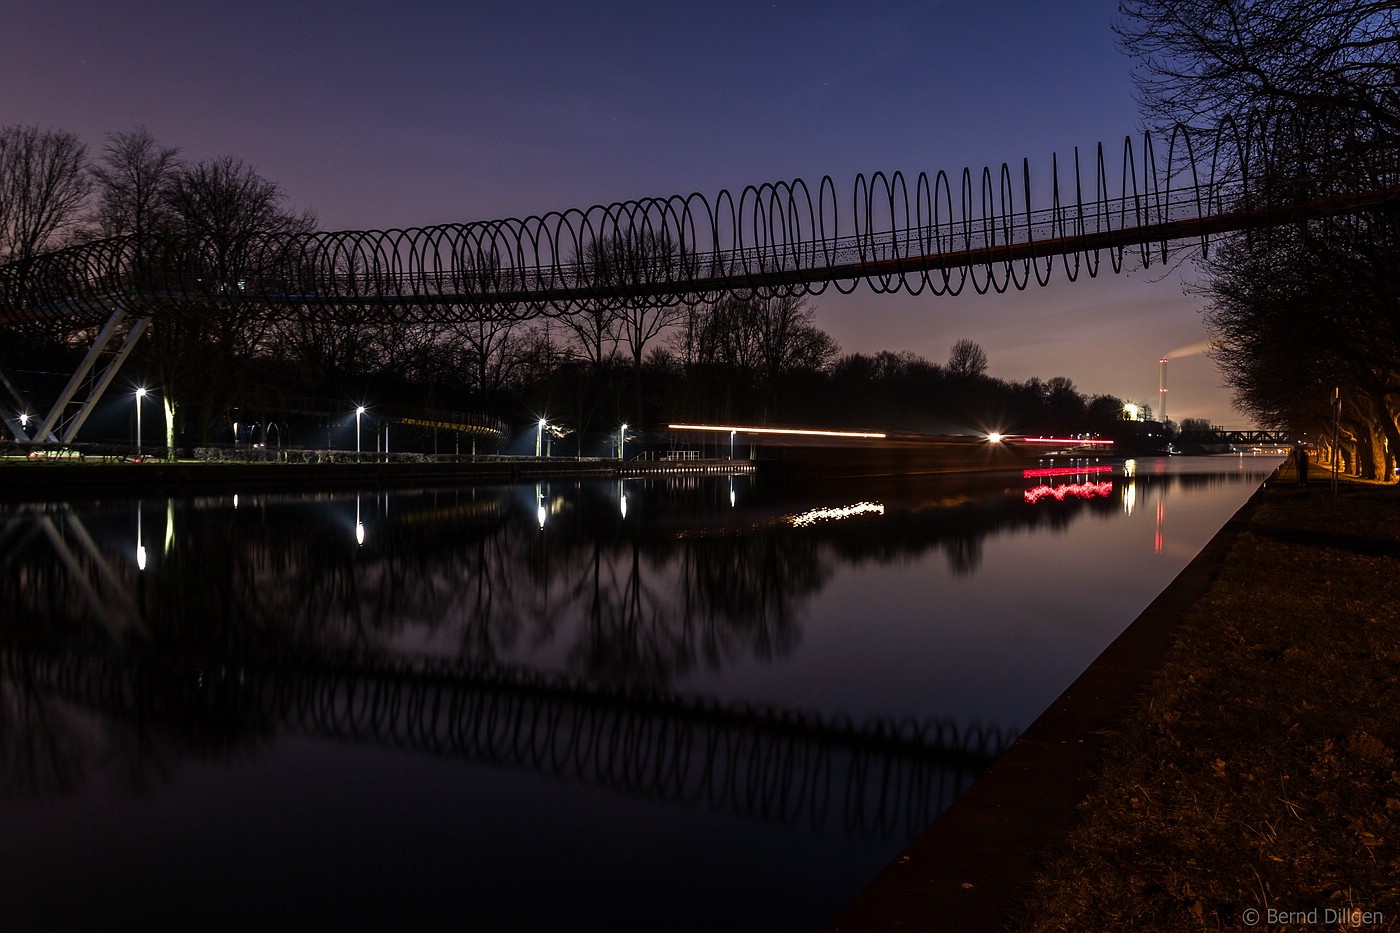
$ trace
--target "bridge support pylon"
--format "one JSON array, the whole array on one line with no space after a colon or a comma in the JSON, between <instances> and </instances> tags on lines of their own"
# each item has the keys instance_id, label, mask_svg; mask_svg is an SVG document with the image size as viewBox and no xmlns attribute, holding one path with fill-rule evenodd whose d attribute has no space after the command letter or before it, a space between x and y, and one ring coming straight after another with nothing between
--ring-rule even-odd
<instances>
[{"instance_id":1,"label":"bridge support pylon","mask_svg":"<svg viewBox=\"0 0 1400 933\"><path fill-rule=\"evenodd\" d=\"M132 313L123 302L118 302L79 366L50 410L32 434L16 418L7 420L20 442L31 444L48 443L71 444L79 431L149 326L149 317ZM12 388L17 401L24 402ZM70 414L68 410L73 405L78 407ZM129 327L122 327L129 320Z\"/></svg>"}]
</instances>

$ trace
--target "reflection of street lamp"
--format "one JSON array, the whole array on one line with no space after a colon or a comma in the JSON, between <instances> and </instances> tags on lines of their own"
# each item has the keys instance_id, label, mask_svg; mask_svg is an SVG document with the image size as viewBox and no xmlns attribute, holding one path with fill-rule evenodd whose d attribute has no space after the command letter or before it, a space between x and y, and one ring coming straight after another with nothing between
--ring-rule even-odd
<instances>
[{"instance_id":1,"label":"reflection of street lamp","mask_svg":"<svg viewBox=\"0 0 1400 933\"><path fill-rule=\"evenodd\" d=\"M143 572L147 565L147 553L142 540L141 510L138 503L137 512L137 534L136 557L138 569Z\"/></svg>"},{"instance_id":2,"label":"reflection of street lamp","mask_svg":"<svg viewBox=\"0 0 1400 933\"><path fill-rule=\"evenodd\" d=\"M365 530L361 518L361 501L359 496L357 496L356 503L356 522L355 535L358 545L362 546L365 539Z\"/></svg>"},{"instance_id":3,"label":"reflection of street lamp","mask_svg":"<svg viewBox=\"0 0 1400 933\"><path fill-rule=\"evenodd\" d=\"M537 503L537 512L536 514L539 527L542 531L545 525L547 516L542 487L539 483L535 487Z\"/></svg>"},{"instance_id":4,"label":"reflection of street lamp","mask_svg":"<svg viewBox=\"0 0 1400 933\"><path fill-rule=\"evenodd\" d=\"M141 428L142 416L142 402L147 393L146 387L138 387L135 393L137 440L137 454L140 455L142 444L142 432Z\"/></svg>"},{"instance_id":5,"label":"reflection of street lamp","mask_svg":"<svg viewBox=\"0 0 1400 933\"><path fill-rule=\"evenodd\" d=\"M361 417L366 411L365 406L358 406L355 411L356 417L356 451L357 455L361 453Z\"/></svg>"},{"instance_id":6,"label":"reflection of street lamp","mask_svg":"<svg viewBox=\"0 0 1400 933\"><path fill-rule=\"evenodd\" d=\"M538 420L537 431L537 438L535 454L538 459L542 454L542 441L543 435L546 425L546 418L542 417Z\"/></svg>"}]
</instances>

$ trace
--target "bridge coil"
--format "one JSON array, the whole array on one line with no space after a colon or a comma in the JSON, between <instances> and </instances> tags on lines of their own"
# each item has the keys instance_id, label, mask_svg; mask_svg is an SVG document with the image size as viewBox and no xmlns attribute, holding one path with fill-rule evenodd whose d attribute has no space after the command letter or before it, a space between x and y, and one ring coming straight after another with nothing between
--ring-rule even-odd
<instances>
[{"instance_id":1,"label":"bridge coil","mask_svg":"<svg viewBox=\"0 0 1400 933\"><path fill-rule=\"evenodd\" d=\"M1098 275L1104 253L1117 273L1132 249L1141 264L1167 259L1171 242L1194 239L1205 249L1217 233L1311 217L1339 216L1394 203L1397 193L1397 154L1357 129L1285 115L1225 124L1209 132L1177 128L1168 134L1164 157L1153 134L1125 139L1116 176L1100 144L1087 167L1076 149L1072 173L1053 156L1048 180L1034 180L1029 161L976 171L858 175L844 206L829 175L812 187L801 179L746 186L738 192L646 198L521 218L404 229L327 232L265 237L228 252L229 243L126 236L85 243L0 267L0 324L44 324L106 317L118 304L145 315L169 306L253 303L311 316L377 308L407 322L570 314L587 307L664 306L709 302L722 294L763 298L851 292L863 282L874 291L958 295L970 286L977 294L1048 285L1057 264L1066 279Z\"/></svg>"}]
</instances>

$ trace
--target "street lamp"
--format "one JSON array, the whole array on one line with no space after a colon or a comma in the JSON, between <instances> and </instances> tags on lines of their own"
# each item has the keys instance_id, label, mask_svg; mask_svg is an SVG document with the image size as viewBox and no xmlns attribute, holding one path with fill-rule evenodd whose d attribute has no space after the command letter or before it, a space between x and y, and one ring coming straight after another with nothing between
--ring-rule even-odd
<instances>
[{"instance_id":1,"label":"street lamp","mask_svg":"<svg viewBox=\"0 0 1400 933\"><path fill-rule=\"evenodd\" d=\"M142 445L142 431L141 427L142 419L142 402L147 393L146 387L138 387L135 392L136 417L137 451L138 458L140 456Z\"/></svg>"},{"instance_id":2,"label":"street lamp","mask_svg":"<svg viewBox=\"0 0 1400 933\"><path fill-rule=\"evenodd\" d=\"M734 449L736 430L730 430L730 452L729 459L734 460Z\"/></svg>"},{"instance_id":3,"label":"street lamp","mask_svg":"<svg viewBox=\"0 0 1400 933\"><path fill-rule=\"evenodd\" d=\"M547 423L546 418L542 417L538 420L537 431L537 438L535 454L538 459L542 454L542 441L543 433Z\"/></svg>"},{"instance_id":4,"label":"street lamp","mask_svg":"<svg viewBox=\"0 0 1400 933\"><path fill-rule=\"evenodd\" d=\"M361 452L361 417L366 411L365 407L362 405L357 407L355 412L356 418L356 449L357 457Z\"/></svg>"},{"instance_id":5,"label":"street lamp","mask_svg":"<svg viewBox=\"0 0 1400 933\"><path fill-rule=\"evenodd\" d=\"M620 425L618 436L618 457L619 461L625 460L624 452L625 444L625 436L628 426L626 423Z\"/></svg>"}]
</instances>

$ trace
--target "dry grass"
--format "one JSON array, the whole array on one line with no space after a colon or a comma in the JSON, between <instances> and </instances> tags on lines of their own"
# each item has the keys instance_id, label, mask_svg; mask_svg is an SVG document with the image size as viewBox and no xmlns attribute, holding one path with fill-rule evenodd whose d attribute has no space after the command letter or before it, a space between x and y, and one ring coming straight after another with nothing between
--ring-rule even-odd
<instances>
[{"instance_id":1,"label":"dry grass","mask_svg":"<svg viewBox=\"0 0 1400 933\"><path fill-rule=\"evenodd\" d=\"M1400 488L1344 481L1334 496L1323 481L1303 490L1285 483L1272 483L1205 600L1188 617L1180 639L1131 720L1123 726L1097 790L1083 805L1082 822L1044 866L1018 911L1018 931L1187 931L1248 928L1258 911L1256 929L1339 929L1334 912L1347 907L1381 913L1362 928L1400 930L1400 549ZM1271 926L1269 910L1301 915Z\"/></svg>"}]
</instances>

